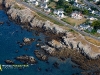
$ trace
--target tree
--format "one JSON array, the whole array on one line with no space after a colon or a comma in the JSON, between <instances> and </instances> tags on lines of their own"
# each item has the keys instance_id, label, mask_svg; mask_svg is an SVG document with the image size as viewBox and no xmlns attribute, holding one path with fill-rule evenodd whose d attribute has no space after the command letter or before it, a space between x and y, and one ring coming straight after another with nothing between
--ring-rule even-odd
<instances>
[{"instance_id":1,"label":"tree","mask_svg":"<svg viewBox=\"0 0 100 75\"><path fill-rule=\"evenodd\" d=\"M67 9L66 7L66 12L70 14L71 12L72 14L73 9L70 5Z\"/></svg>"},{"instance_id":2,"label":"tree","mask_svg":"<svg viewBox=\"0 0 100 75\"><path fill-rule=\"evenodd\" d=\"M58 6L64 6L65 0L59 0L57 3Z\"/></svg>"},{"instance_id":3,"label":"tree","mask_svg":"<svg viewBox=\"0 0 100 75\"><path fill-rule=\"evenodd\" d=\"M100 1L99 1L95 4L100 5Z\"/></svg>"},{"instance_id":4,"label":"tree","mask_svg":"<svg viewBox=\"0 0 100 75\"><path fill-rule=\"evenodd\" d=\"M92 25L93 26L95 30L100 29L100 21L98 20L97 20L93 22Z\"/></svg>"},{"instance_id":5,"label":"tree","mask_svg":"<svg viewBox=\"0 0 100 75\"><path fill-rule=\"evenodd\" d=\"M81 12L86 15L90 12L89 11L85 9Z\"/></svg>"}]
</instances>

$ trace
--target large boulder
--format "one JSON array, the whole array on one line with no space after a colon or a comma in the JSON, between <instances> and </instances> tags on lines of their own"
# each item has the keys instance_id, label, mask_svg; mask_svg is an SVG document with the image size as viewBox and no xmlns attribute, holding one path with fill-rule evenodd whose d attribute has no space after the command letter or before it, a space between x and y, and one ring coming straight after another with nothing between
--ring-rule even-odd
<instances>
[{"instance_id":1,"label":"large boulder","mask_svg":"<svg viewBox=\"0 0 100 75\"><path fill-rule=\"evenodd\" d=\"M52 54L55 52L55 49L51 47L50 47L47 45L43 46L41 46L41 50L42 49L47 52L47 53L51 55Z\"/></svg>"},{"instance_id":2,"label":"large boulder","mask_svg":"<svg viewBox=\"0 0 100 75\"><path fill-rule=\"evenodd\" d=\"M58 49L63 48L63 45L61 44L62 43L56 40L52 40L52 41L47 42L48 45L54 48Z\"/></svg>"}]
</instances>

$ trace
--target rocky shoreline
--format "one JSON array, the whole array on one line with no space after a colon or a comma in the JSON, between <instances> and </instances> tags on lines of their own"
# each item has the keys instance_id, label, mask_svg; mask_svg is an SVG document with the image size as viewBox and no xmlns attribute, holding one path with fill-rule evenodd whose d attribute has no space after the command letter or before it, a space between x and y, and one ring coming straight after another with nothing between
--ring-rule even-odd
<instances>
[{"instance_id":1,"label":"rocky shoreline","mask_svg":"<svg viewBox=\"0 0 100 75\"><path fill-rule=\"evenodd\" d=\"M46 38L46 43L45 45L41 45L39 46L43 52L42 54L42 52L37 50L35 51L36 57L37 57L42 60L47 60L49 56L55 56L61 59L62 60L64 60L68 58L71 58L71 60L79 65L79 67L80 67L85 70L99 70L100 68L100 63L99 65L100 59L99 57L98 59L98 55L100 55L100 53L92 53L92 49L91 49L90 45L86 44L85 46L81 41L76 41L74 40L79 38L73 37L73 34L67 30L64 29L60 26L54 24L48 21L41 20L39 16L28 8L17 3L11 0L4 0L6 1L1 0L0 3L2 3L0 4L5 3L3 4L7 10L6 11L9 17L10 18L20 24L21 24L21 27L26 29L30 31L35 30L39 31L37 32L43 32L46 36L47 34L48 38ZM16 8L15 9L15 4L18 7ZM26 41L28 40L29 42L29 39L26 39ZM23 8L22 10L20 9ZM90 54L91 53L93 54Z\"/></svg>"}]
</instances>

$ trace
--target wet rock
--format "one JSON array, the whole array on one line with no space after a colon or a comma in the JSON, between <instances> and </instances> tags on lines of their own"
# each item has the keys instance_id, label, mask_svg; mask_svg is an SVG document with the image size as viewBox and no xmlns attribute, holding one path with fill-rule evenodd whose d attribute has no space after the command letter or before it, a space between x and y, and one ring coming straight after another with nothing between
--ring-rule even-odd
<instances>
[{"instance_id":1,"label":"wet rock","mask_svg":"<svg viewBox=\"0 0 100 75\"><path fill-rule=\"evenodd\" d=\"M55 49L51 47L47 46L49 45L43 45L45 46L41 46L41 50L42 49L47 53L51 55L55 52Z\"/></svg>"},{"instance_id":2,"label":"wet rock","mask_svg":"<svg viewBox=\"0 0 100 75\"><path fill-rule=\"evenodd\" d=\"M39 42L43 40L39 39L36 41L40 41Z\"/></svg>"},{"instance_id":3,"label":"wet rock","mask_svg":"<svg viewBox=\"0 0 100 75\"><path fill-rule=\"evenodd\" d=\"M19 56L15 58L17 60L23 63L28 64L35 64L37 62L35 58L33 56L23 55L21 56Z\"/></svg>"},{"instance_id":4,"label":"wet rock","mask_svg":"<svg viewBox=\"0 0 100 75\"><path fill-rule=\"evenodd\" d=\"M41 45L39 43L35 45L38 47Z\"/></svg>"},{"instance_id":5,"label":"wet rock","mask_svg":"<svg viewBox=\"0 0 100 75\"><path fill-rule=\"evenodd\" d=\"M62 61L63 61L67 60L63 57L60 57L61 62Z\"/></svg>"},{"instance_id":6,"label":"wet rock","mask_svg":"<svg viewBox=\"0 0 100 75\"><path fill-rule=\"evenodd\" d=\"M0 21L0 25L4 24L2 23L5 23Z\"/></svg>"},{"instance_id":7,"label":"wet rock","mask_svg":"<svg viewBox=\"0 0 100 75\"><path fill-rule=\"evenodd\" d=\"M48 56L44 54L44 53L39 50L35 50L34 52L37 58L39 58L39 59L44 61L48 60Z\"/></svg>"},{"instance_id":8,"label":"wet rock","mask_svg":"<svg viewBox=\"0 0 100 75\"><path fill-rule=\"evenodd\" d=\"M29 44L33 42L35 39L31 38L26 38L26 36L23 40L23 41L25 44Z\"/></svg>"},{"instance_id":9,"label":"wet rock","mask_svg":"<svg viewBox=\"0 0 100 75\"><path fill-rule=\"evenodd\" d=\"M8 64L13 64L15 63L11 60L5 60L5 63Z\"/></svg>"},{"instance_id":10,"label":"wet rock","mask_svg":"<svg viewBox=\"0 0 100 75\"><path fill-rule=\"evenodd\" d=\"M49 71L52 72L52 68L48 68L44 70L47 72Z\"/></svg>"},{"instance_id":11,"label":"wet rock","mask_svg":"<svg viewBox=\"0 0 100 75\"><path fill-rule=\"evenodd\" d=\"M59 68L59 64L56 62L54 62L53 65L55 68Z\"/></svg>"},{"instance_id":12,"label":"wet rock","mask_svg":"<svg viewBox=\"0 0 100 75\"><path fill-rule=\"evenodd\" d=\"M17 44L20 44L22 42L18 41L17 40Z\"/></svg>"},{"instance_id":13,"label":"wet rock","mask_svg":"<svg viewBox=\"0 0 100 75\"><path fill-rule=\"evenodd\" d=\"M20 45L20 49L21 48L26 44L24 43L20 43L19 47Z\"/></svg>"}]
</instances>

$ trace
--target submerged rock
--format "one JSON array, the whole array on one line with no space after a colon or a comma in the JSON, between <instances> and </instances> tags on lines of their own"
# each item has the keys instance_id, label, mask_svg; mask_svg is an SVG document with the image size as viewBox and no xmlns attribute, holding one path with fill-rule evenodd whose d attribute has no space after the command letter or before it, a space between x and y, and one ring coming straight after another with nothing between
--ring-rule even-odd
<instances>
[{"instance_id":1,"label":"submerged rock","mask_svg":"<svg viewBox=\"0 0 100 75\"><path fill-rule=\"evenodd\" d=\"M0 25L1 25L5 22L0 21Z\"/></svg>"},{"instance_id":2,"label":"submerged rock","mask_svg":"<svg viewBox=\"0 0 100 75\"><path fill-rule=\"evenodd\" d=\"M56 62L54 62L53 65L55 68L59 68L59 64Z\"/></svg>"},{"instance_id":3,"label":"submerged rock","mask_svg":"<svg viewBox=\"0 0 100 75\"><path fill-rule=\"evenodd\" d=\"M5 60L5 63L8 64L13 64L15 63L11 60Z\"/></svg>"}]
</instances>

